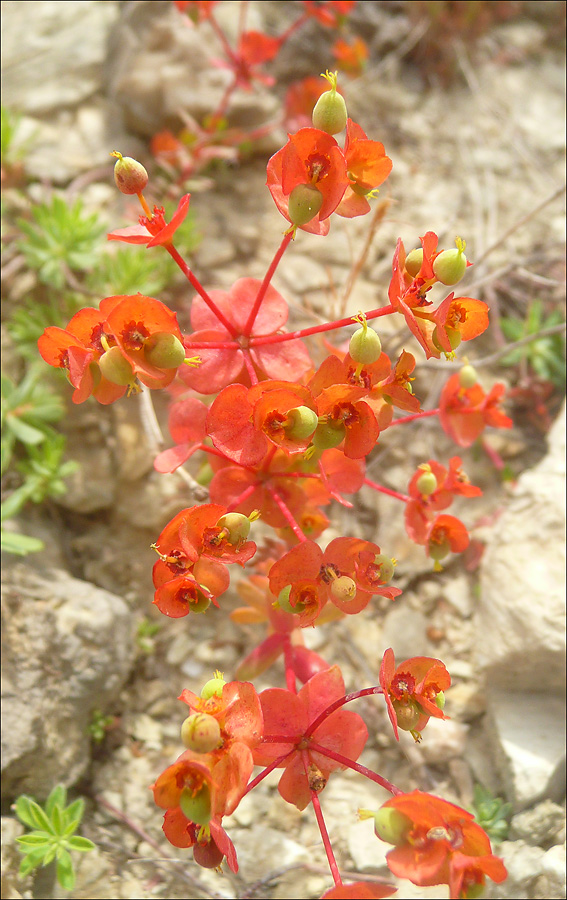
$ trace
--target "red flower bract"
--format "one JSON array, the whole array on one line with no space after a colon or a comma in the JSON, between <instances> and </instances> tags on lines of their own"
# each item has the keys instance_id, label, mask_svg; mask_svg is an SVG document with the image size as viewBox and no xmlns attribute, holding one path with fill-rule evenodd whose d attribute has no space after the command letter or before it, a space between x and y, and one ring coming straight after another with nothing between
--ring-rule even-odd
<instances>
[{"instance_id":1,"label":"red flower bract","mask_svg":"<svg viewBox=\"0 0 567 900\"><path fill-rule=\"evenodd\" d=\"M443 692L451 685L451 678L445 666L440 660L424 657L410 658L396 668L394 654L391 649L386 649L380 669L380 681L396 740L399 740L398 726L404 730L408 730L415 736L419 736L431 716L438 718L447 718L435 702L438 694Z\"/></svg>"},{"instance_id":2,"label":"red flower bract","mask_svg":"<svg viewBox=\"0 0 567 900\"><path fill-rule=\"evenodd\" d=\"M282 757L279 767L285 768L278 787L281 797L301 810L311 801L311 790L322 791L331 772L345 766L324 754L325 748L356 762L364 747L368 736L365 724L358 714L342 709L332 712L308 737L304 737L310 725L336 700L344 696L344 682L338 666L334 666L313 676L301 689L297 695L278 688L265 690L259 695L264 717L264 737L282 735L282 742L263 742L254 751L254 762L259 765L267 765ZM309 748L311 743L319 745L317 750Z\"/></svg>"}]
</instances>

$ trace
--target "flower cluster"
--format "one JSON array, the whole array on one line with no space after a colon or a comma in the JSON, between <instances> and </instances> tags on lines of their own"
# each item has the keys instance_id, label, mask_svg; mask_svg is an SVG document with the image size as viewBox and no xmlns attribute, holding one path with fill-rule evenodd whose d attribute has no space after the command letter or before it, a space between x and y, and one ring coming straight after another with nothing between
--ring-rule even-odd
<instances>
[{"instance_id":1,"label":"flower cluster","mask_svg":"<svg viewBox=\"0 0 567 900\"><path fill-rule=\"evenodd\" d=\"M349 116L334 73L325 72L326 88L296 95L298 116L306 95L316 99L310 124L300 127L267 163L267 187L288 226L263 279L240 277L227 289L205 289L175 247L176 232L188 213L189 195L183 196L169 223L159 205L150 210L142 192L149 178L143 165L115 151L115 181L122 193L139 197L143 212L137 225L109 233L109 240L164 248L193 288L188 333L181 333L176 315L159 300L141 295L106 297L97 308L81 309L64 328L47 327L38 344L43 359L68 373L76 404L92 396L105 405L144 387L170 389L169 430L174 444L155 456L155 471L172 474L198 453L208 460L198 479L208 487L209 502L182 508L164 528L153 545L158 557L153 568L154 605L171 619L204 612L230 587L229 565L250 566L238 590L245 603L230 614L239 625L266 624L267 633L237 667L238 681L226 682L218 672L198 695L185 689L180 698L191 710L180 731L185 750L152 785L156 804L165 811L163 830L173 845L191 848L200 866L237 868L236 852L222 821L276 767L284 770L279 782L281 797L301 810L312 805L335 883L324 897L387 897L395 890L390 884L342 884L318 797L334 771L349 768L387 789L394 796L375 817L377 834L394 845L387 859L392 871L422 885L449 883L452 898L472 898L487 878L504 879L504 864L492 854L487 836L464 810L418 791L408 794L358 761L369 735L361 716L343 707L360 698L383 694L396 739L402 729L419 741L430 718L445 719L445 692L452 682L442 660L417 656L396 665L392 649L385 650L376 685L346 694L342 671L305 646L305 629L364 612L375 595L394 600L402 593L393 583L396 561L372 541L350 534L324 539L333 502L352 507L346 496L367 487L403 503L407 536L427 551L436 571L449 552L462 552L470 540L464 523L446 512L456 497L473 498L482 492L463 475L460 456L451 457L447 468L433 458L417 467L405 495L366 477L366 462L385 432L433 415L459 446L469 446L488 426L511 427L499 405L504 388L497 384L486 394L469 363L446 381L438 409L423 410L413 387L416 357L401 344L393 354L384 351L378 331L368 323L398 313L426 357L453 357L458 346L486 330L489 312L483 301L450 293L434 307L430 290L459 283L469 266L460 237L453 248L439 249L437 235L430 230L407 256L401 240L395 249L387 306L297 331L286 331L289 304L271 283L286 251L302 230L326 236L333 213L346 218L364 215L393 166L381 142L371 139ZM253 80L266 79L260 66L276 54L282 39L244 30L228 55L235 86L248 88ZM303 16L334 28L352 10L352 2L303 3ZM327 356L312 357L304 338L357 325L346 346L325 342ZM283 657L286 685L257 692L250 681ZM178 2L178 9L217 28L213 3ZM276 533L258 546L249 538L251 523L258 518Z\"/></svg>"}]
</instances>

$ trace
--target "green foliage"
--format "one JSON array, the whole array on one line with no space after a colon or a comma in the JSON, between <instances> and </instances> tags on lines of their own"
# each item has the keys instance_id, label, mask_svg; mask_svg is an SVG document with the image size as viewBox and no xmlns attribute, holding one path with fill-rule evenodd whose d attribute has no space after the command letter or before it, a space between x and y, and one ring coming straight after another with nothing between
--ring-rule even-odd
<instances>
[{"instance_id":1,"label":"green foliage","mask_svg":"<svg viewBox=\"0 0 567 900\"><path fill-rule=\"evenodd\" d=\"M60 196L54 195L50 203L41 204L32 208L33 223L20 219L18 224L26 239L19 242L19 248L24 255L29 266L37 271L39 280L61 291L68 279L68 271L88 271L97 265L101 250L99 240L105 228L100 222L96 213L88 215L84 212L82 201L78 199L72 207Z\"/></svg>"},{"instance_id":2,"label":"green foliage","mask_svg":"<svg viewBox=\"0 0 567 900\"><path fill-rule=\"evenodd\" d=\"M509 821L512 811L512 804L507 802L500 798L493 797L490 791L478 784L474 788L473 811L477 822L487 833L493 841L500 842L506 839L509 829Z\"/></svg>"},{"instance_id":3,"label":"green foliage","mask_svg":"<svg viewBox=\"0 0 567 900\"><path fill-rule=\"evenodd\" d=\"M138 625L136 636L136 640L139 647L145 654L150 655L154 653L155 649L155 643L153 639L159 632L161 628L161 624L152 621L145 616Z\"/></svg>"},{"instance_id":4,"label":"green foliage","mask_svg":"<svg viewBox=\"0 0 567 900\"><path fill-rule=\"evenodd\" d=\"M90 273L87 282L90 289L97 292L102 297L116 295L127 295L141 293L147 296L157 296L168 284L177 268L169 256L164 259L162 254L148 253L145 247L141 248L134 245L129 247L121 247L115 252L108 252L104 254L97 269Z\"/></svg>"},{"instance_id":5,"label":"green foliage","mask_svg":"<svg viewBox=\"0 0 567 900\"><path fill-rule=\"evenodd\" d=\"M95 743L101 743L105 738L107 730L115 722L115 717L111 715L105 716L100 709L94 709L91 716L91 721L88 727L88 731Z\"/></svg>"},{"instance_id":6,"label":"green foliage","mask_svg":"<svg viewBox=\"0 0 567 900\"><path fill-rule=\"evenodd\" d=\"M559 333L535 339L521 347L514 348L502 358L501 364L505 366L515 366L525 362L537 377L551 382L560 389L564 388L566 374L565 355L565 339L564 334ZM516 318L504 317L501 320L502 331L507 339L515 342L532 335L536 335L541 331L562 323L565 318L560 310L555 310L546 317L542 301L534 301L529 308L524 322Z\"/></svg>"},{"instance_id":7,"label":"green foliage","mask_svg":"<svg viewBox=\"0 0 567 900\"><path fill-rule=\"evenodd\" d=\"M86 852L95 848L93 842L75 834L81 822L84 811L84 801L81 797L66 807L67 793L63 785L58 785L51 792L43 808L32 798L26 795L19 796L15 803L15 812L18 819L31 830L30 833L17 838L19 849L24 855L19 870L21 878L40 866L44 867L55 861L57 879L62 888L68 891L72 890L75 884L75 874L71 851Z\"/></svg>"},{"instance_id":8,"label":"green foliage","mask_svg":"<svg viewBox=\"0 0 567 900\"><path fill-rule=\"evenodd\" d=\"M32 136L22 140L20 130L21 116L14 111L2 106L0 111L1 115L1 139L0 143L1 155L1 161L4 168L9 169L21 162L34 137Z\"/></svg>"},{"instance_id":9,"label":"green foliage","mask_svg":"<svg viewBox=\"0 0 567 900\"><path fill-rule=\"evenodd\" d=\"M40 299L30 296L20 303L7 322L7 329L18 351L22 356L31 361L37 361L38 356L37 341L48 326L66 327L71 317L82 307L86 306L84 296L73 292L47 290L47 296Z\"/></svg>"},{"instance_id":10,"label":"green foliage","mask_svg":"<svg viewBox=\"0 0 567 900\"><path fill-rule=\"evenodd\" d=\"M65 492L64 478L76 469L77 464L71 461L63 462L65 438L55 432L49 423L57 421L64 415L64 408L59 398L42 381L43 369L36 366L28 371L18 386L4 373L1 377L1 470L3 480L10 467L19 473L19 486L5 495L0 506L0 518L2 522L17 515L28 501L39 503L48 497L59 496ZM43 548L42 542L37 539L2 530L1 535L2 550L20 555L38 551ZM24 451L19 460L15 461L16 449Z\"/></svg>"}]
</instances>

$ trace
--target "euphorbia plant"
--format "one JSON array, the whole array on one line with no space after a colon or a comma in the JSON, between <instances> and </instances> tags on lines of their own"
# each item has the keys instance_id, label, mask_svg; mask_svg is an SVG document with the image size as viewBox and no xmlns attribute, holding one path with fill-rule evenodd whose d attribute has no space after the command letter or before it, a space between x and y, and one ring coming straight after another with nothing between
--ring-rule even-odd
<instances>
[{"instance_id":1,"label":"euphorbia plant","mask_svg":"<svg viewBox=\"0 0 567 900\"><path fill-rule=\"evenodd\" d=\"M386 859L393 873L423 885L448 883L453 898L476 898L487 876L498 882L506 877L503 862L492 855L489 838L463 809L419 791L408 794L358 761L369 735L361 715L343 707L361 697L382 694L396 738L405 729L419 742L430 717L445 719L444 693L452 681L442 660L420 656L396 663L391 648L376 665L376 685L346 693L341 670L304 646L303 629L370 610L374 595L396 600L394 549L348 533L325 540L332 502L352 506L346 496L367 487L395 498L403 505L407 538L424 547L437 572L450 552L462 552L470 542L465 524L445 512L456 496L471 498L481 494L461 469L461 457L421 462L404 494L365 477L366 461L385 431L434 415L456 443L467 447L488 426L511 426L498 404L504 388L499 384L486 394L470 364L447 380L439 409L423 411L412 386L416 357L405 347L396 359L383 352L376 321L400 313L426 356L454 358L457 346L486 330L489 312L482 301L449 293L436 306L429 296L434 285L455 286L469 266L461 239L444 251L431 230L407 257L401 240L395 248L387 306L316 326L286 333L287 302L270 283L290 246L302 230L325 237L336 214L350 218L368 213L376 189L390 173L391 163L381 143L368 139L362 128L345 115L346 138L343 145L320 125L337 135L344 99L335 108L336 75L326 74L332 96L317 103L314 125L299 129L267 163L267 185L286 225L282 240L262 280L243 275L227 290L205 289L175 248L175 232L187 212L189 196L183 197L170 223L159 206L151 211L143 195L145 169L118 154L116 183L123 192L138 195L143 209L138 226L113 231L108 238L163 248L177 263L194 290L190 333L182 333L175 314L159 300L140 295L109 297L73 317L67 329L47 328L38 345L43 358L67 372L76 404L92 395L105 404L134 393L176 386L169 422L175 446L157 455L155 470L172 473L196 453L206 455L212 470L209 502L185 507L172 518L155 541L154 602L162 614L175 618L215 613L229 584L229 566L236 564L248 571L238 589L248 605L232 612L236 623L267 622L268 634L239 665L239 678L252 679L283 655L286 686L269 688L258 695L250 680L226 681L219 671L198 695L186 689L179 698L191 707L180 733L186 749L154 782L155 803L165 811L163 830L174 846L193 847L196 863L215 868L224 860L237 871L236 851L221 822L274 768L284 769L278 788L283 799L301 810L313 806L335 886L324 897L387 897L396 889L387 884L343 884L318 799L333 773L349 767L394 795L375 816L377 835L395 846ZM346 351L335 348L316 366L304 339L357 324ZM258 516L276 532L276 539L259 554L252 534ZM349 4L305 4L307 14L331 18ZM195 14L206 15L206 5L192 4Z\"/></svg>"}]
</instances>

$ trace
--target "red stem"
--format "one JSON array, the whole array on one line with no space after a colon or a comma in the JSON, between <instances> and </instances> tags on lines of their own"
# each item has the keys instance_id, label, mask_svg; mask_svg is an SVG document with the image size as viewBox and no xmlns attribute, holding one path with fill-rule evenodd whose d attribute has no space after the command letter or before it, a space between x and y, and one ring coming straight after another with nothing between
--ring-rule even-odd
<instances>
[{"instance_id":1,"label":"red stem","mask_svg":"<svg viewBox=\"0 0 567 900\"><path fill-rule=\"evenodd\" d=\"M183 339L185 340L183 341L185 348L190 350L195 349L216 349L237 350L241 349L240 344L234 341L212 341L208 342L204 341L192 341Z\"/></svg>"},{"instance_id":2,"label":"red stem","mask_svg":"<svg viewBox=\"0 0 567 900\"><path fill-rule=\"evenodd\" d=\"M242 349L244 364L252 385L258 384L259 380L254 367L250 352L248 349Z\"/></svg>"},{"instance_id":3,"label":"red stem","mask_svg":"<svg viewBox=\"0 0 567 900\"><path fill-rule=\"evenodd\" d=\"M245 325L243 332L244 336L250 336L253 326L259 310L276 269L284 253L293 237L292 233L286 233L266 273L259 290L252 309Z\"/></svg>"},{"instance_id":4,"label":"red stem","mask_svg":"<svg viewBox=\"0 0 567 900\"><path fill-rule=\"evenodd\" d=\"M227 506L227 511L231 512L239 505L245 501L256 489L256 484L252 484L247 487L238 497Z\"/></svg>"},{"instance_id":5,"label":"red stem","mask_svg":"<svg viewBox=\"0 0 567 900\"><path fill-rule=\"evenodd\" d=\"M381 686L373 686L373 687L362 689L339 698L323 711L320 714L308 727L304 735L305 738L309 738L315 731L331 714L344 705L363 696L367 696L384 693Z\"/></svg>"},{"instance_id":6,"label":"red stem","mask_svg":"<svg viewBox=\"0 0 567 900\"><path fill-rule=\"evenodd\" d=\"M170 244L166 244L165 247L171 256L192 285L199 294L210 309L230 334L234 337L238 337L238 332L233 325L225 316L217 306L196 277L194 276L189 267L174 247Z\"/></svg>"},{"instance_id":7,"label":"red stem","mask_svg":"<svg viewBox=\"0 0 567 900\"><path fill-rule=\"evenodd\" d=\"M438 408L432 410L424 411L404 417L393 420L388 427L401 424L406 424L415 420L433 416L438 415L440 411Z\"/></svg>"},{"instance_id":8,"label":"red stem","mask_svg":"<svg viewBox=\"0 0 567 900\"><path fill-rule=\"evenodd\" d=\"M493 464L497 471L501 471L505 468L505 464L502 458L498 452L493 448L490 445L485 438L481 438L481 444L483 449Z\"/></svg>"},{"instance_id":9,"label":"red stem","mask_svg":"<svg viewBox=\"0 0 567 900\"><path fill-rule=\"evenodd\" d=\"M399 795L405 792L383 777L364 766L344 756L316 743L311 742L309 747L310 751L315 751L363 775L384 788L394 795Z\"/></svg>"},{"instance_id":10,"label":"red stem","mask_svg":"<svg viewBox=\"0 0 567 900\"><path fill-rule=\"evenodd\" d=\"M282 639L283 651L284 651L285 671L287 690L294 694L297 694L296 680L295 673L293 669L292 646L289 634L285 634Z\"/></svg>"},{"instance_id":11,"label":"red stem","mask_svg":"<svg viewBox=\"0 0 567 900\"><path fill-rule=\"evenodd\" d=\"M240 66L240 59L230 45L224 33L212 13L209 16L209 21L213 29L220 41L227 56L235 66Z\"/></svg>"},{"instance_id":12,"label":"red stem","mask_svg":"<svg viewBox=\"0 0 567 900\"><path fill-rule=\"evenodd\" d=\"M378 484L367 478L365 478L363 483L377 491L400 500L406 503L410 502L412 498L409 496L388 488L384 486Z\"/></svg>"},{"instance_id":13,"label":"red stem","mask_svg":"<svg viewBox=\"0 0 567 900\"><path fill-rule=\"evenodd\" d=\"M285 759L295 752L295 748L292 749L270 763L253 781L248 784L243 796L244 796L254 789L271 771L280 766Z\"/></svg>"},{"instance_id":14,"label":"red stem","mask_svg":"<svg viewBox=\"0 0 567 900\"><path fill-rule=\"evenodd\" d=\"M319 797L317 791L311 790L311 800L316 817L325 850L334 882L335 886L342 884L342 881L332 847L322 812ZM308 777L308 771L309 759L308 754L304 751L302 755L304 766Z\"/></svg>"},{"instance_id":15,"label":"red stem","mask_svg":"<svg viewBox=\"0 0 567 900\"><path fill-rule=\"evenodd\" d=\"M351 325L355 324L352 317L347 317L342 319L312 327L282 334L276 334L254 337L250 336L250 348L268 344L274 344L286 341L302 338L310 335L340 328L347 325ZM372 319L391 314L396 310L391 305L372 311L365 314L367 319Z\"/></svg>"},{"instance_id":16,"label":"red stem","mask_svg":"<svg viewBox=\"0 0 567 900\"><path fill-rule=\"evenodd\" d=\"M273 488L267 483L265 486L268 491L286 519L292 530L298 539L303 542L308 540L308 539L295 519L286 504Z\"/></svg>"}]
</instances>

